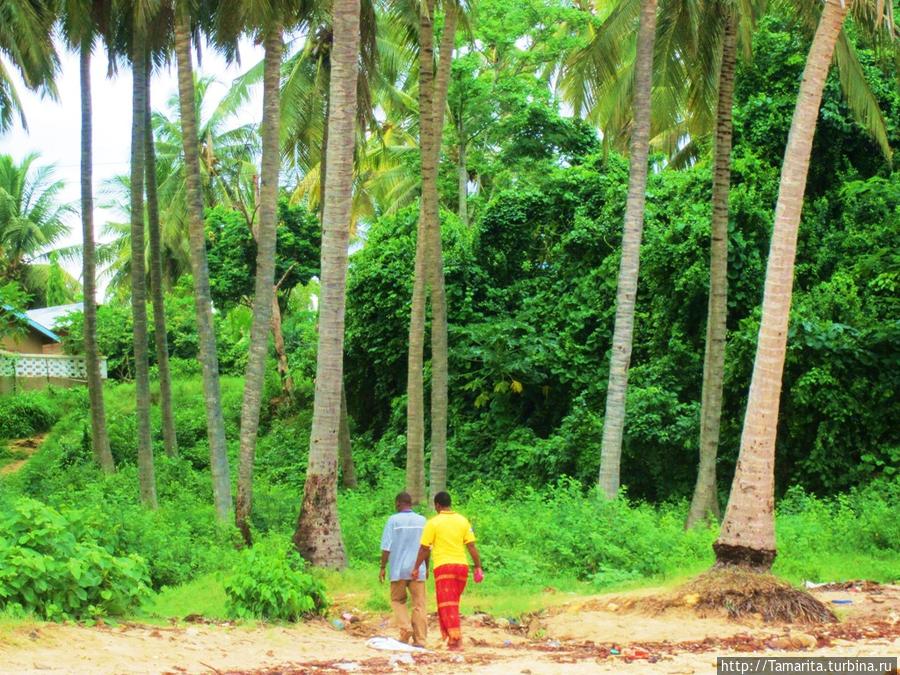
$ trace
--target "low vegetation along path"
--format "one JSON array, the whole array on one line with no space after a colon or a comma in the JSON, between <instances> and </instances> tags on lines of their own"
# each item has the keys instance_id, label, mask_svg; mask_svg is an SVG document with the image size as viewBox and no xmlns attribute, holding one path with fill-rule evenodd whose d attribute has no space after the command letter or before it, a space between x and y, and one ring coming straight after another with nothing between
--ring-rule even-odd
<instances>
[{"instance_id":1,"label":"low vegetation along path","mask_svg":"<svg viewBox=\"0 0 900 675\"><path fill-rule=\"evenodd\" d=\"M592 673L617 672L683 674L715 672L716 656L730 655L890 656L900 653L900 586L853 583L817 589L814 595L837 611L839 623L803 626L765 623L759 618L734 622L723 616L698 617L691 607L670 609L662 613L649 613L639 607L652 606L656 589L587 598L553 607L518 623L479 614L465 618L466 651L454 654L438 648L437 625L430 625L429 653L410 655L374 651L365 644L369 637L389 634L388 617L380 614L360 615L339 631L323 619L293 626L260 625L250 626L182 622L165 627L131 624L91 627L71 625L20 625L0 632L0 671L22 673L70 672L123 673L379 673L402 672L427 673Z\"/></svg>"},{"instance_id":2,"label":"low vegetation along path","mask_svg":"<svg viewBox=\"0 0 900 675\"><path fill-rule=\"evenodd\" d=\"M42 445L48 434L44 433L28 438L14 440L7 442L7 451L12 460L0 467L0 476L15 473L25 466L28 460Z\"/></svg>"}]
</instances>

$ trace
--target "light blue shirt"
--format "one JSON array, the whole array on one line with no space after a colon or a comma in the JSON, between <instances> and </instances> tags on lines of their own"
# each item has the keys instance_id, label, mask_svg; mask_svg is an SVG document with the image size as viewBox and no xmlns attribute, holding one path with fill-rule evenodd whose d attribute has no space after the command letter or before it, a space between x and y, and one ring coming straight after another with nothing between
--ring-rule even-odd
<instances>
[{"instance_id":1,"label":"light blue shirt","mask_svg":"<svg viewBox=\"0 0 900 675\"><path fill-rule=\"evenodd\" d=\"M412 511L397 512L389 518L384 529L381 542L381 551L389 551L390 581L410 580L412 568L415 562L419 550L422 533L427 518ZM426 575L426 564L420 565L419 580L424 580Z\"/></svg>"}]
</instances>

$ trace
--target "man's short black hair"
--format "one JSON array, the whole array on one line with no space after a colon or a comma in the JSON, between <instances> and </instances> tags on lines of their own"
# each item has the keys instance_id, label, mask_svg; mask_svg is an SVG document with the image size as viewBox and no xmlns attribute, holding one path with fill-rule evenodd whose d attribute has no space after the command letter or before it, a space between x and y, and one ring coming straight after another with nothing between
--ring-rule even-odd
<instances>
[{"instance_id":1,"label":"man's short black hair","mask_svg":"<svg viewBox=\"0 0 900 675\"><path fill-rule=\"evenodd\" d=\"M451 497L449 493L445 491L442 491L435 494L434 499L435 504L445 508L449 508L452 502Z\"/></svg>"},{"instance_id":2,"label":"man's short black hair","mask_svg":"<svg viewBox=\"0 0 900 675\"><path fill-rule=\"evenodd\" d=\"M395 501L400 504L407 505L412 505L412 499L411 495L407 492L404 491L397 494Z\"/></svg>"}]
</instances>

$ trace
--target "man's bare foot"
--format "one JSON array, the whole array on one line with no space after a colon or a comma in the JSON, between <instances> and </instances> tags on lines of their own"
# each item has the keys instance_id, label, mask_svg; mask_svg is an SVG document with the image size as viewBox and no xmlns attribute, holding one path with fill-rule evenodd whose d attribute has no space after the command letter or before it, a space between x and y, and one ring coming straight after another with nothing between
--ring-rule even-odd
<instances>
[{"instance_id":1,"label":"man's bare foot","mask_svg":"<svg viewBox=\"0 0 900 675\"><path fill-rule=\"evenodd\" d=\"M401 631L399 641L403 643L409 643L410 639L413 637L413 633L410 631Z\"/></svg>"}]
</instances>

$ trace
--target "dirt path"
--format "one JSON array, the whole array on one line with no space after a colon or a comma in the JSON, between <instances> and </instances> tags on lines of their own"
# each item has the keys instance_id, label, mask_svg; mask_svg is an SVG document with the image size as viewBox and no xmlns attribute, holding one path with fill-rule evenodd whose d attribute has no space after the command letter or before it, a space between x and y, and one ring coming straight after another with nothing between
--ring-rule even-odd
<instances>
[{"instance_id":1,"label":"dirt path","mask_svg":"<svg viewBox=\"0 0 900 675\"><path fill-rule=\"evenodd\" d=\"M12 456L16 458L10 462L0 467L0 476L12 474L22 469L32 455L36 453L46 439L48 433L44 433L33 437L9 441L7 445L7 449Z\"/></svg>"},{"instance_id":2,"label":"dirt path","mask_svg":"<svg viewBox=\"0 0 900 675\"><path fill-rule=\"evenodd\" d=\"M391 634L385 615L370 615L338 632L324 620L293 626L184 625L165 627L134 625L94 627L43 624L0 631L0 672L5 673L282 673L454 673L517 674L646 673L671 675L715 672L716 655L746 655L893 656L900 653L900 586L885 586L867 591L843 589L815 593L824 601L851 600L852 605L840 605L841 623L808 627L765 624L757 620L739 623L716 617L698 618L686 612L652 616L627 608L629 598L648 593L604 596L548 610L522 627L510 627L482 614L465 618L466 650L460 655L440 649L436 625L430 625L429 652L410 657L373 650L365 645L369 636Z\"/></svg>"}]
</instances>

